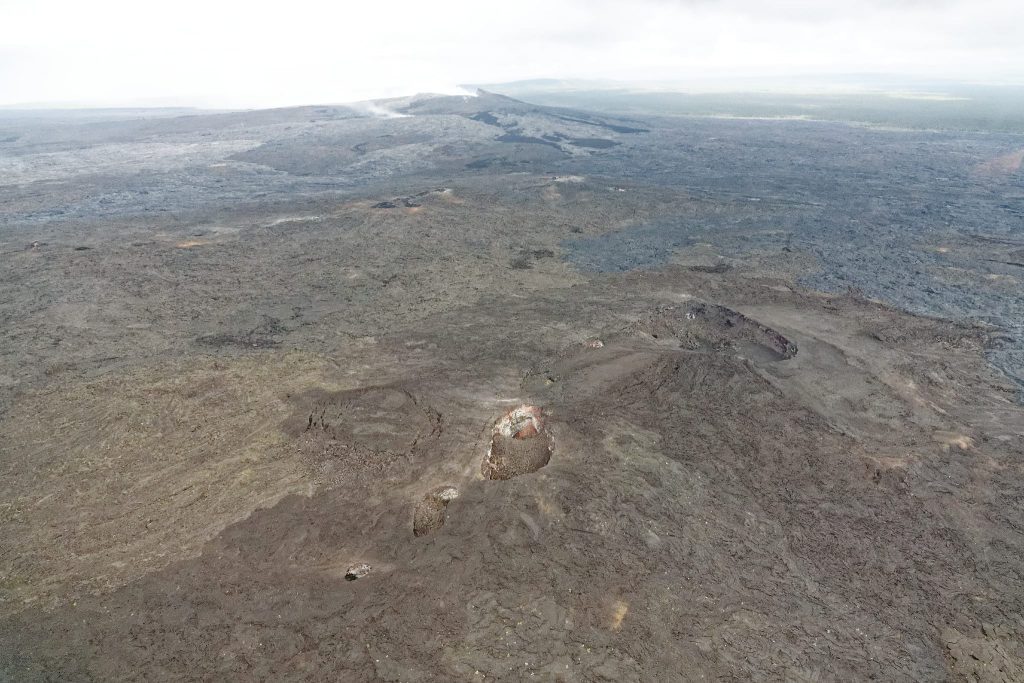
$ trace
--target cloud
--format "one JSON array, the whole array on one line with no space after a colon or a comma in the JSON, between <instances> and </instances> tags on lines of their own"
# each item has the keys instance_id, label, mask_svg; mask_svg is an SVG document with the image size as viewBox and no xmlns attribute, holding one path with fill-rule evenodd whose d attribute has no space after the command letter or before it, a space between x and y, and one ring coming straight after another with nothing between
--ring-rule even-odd
<instances>
[{"instance_id":1,"label":"cloud","mask_svg":"<svg viewBox=\"0 0 1024 683\"><path fill-rule=\"evenodd\" d=\"M431 3L387 0L365 3L294 0L286 4L196 0L142 2L122 0L0 0L0 103L55 100L100 103L129 103L158 100L213 106L261 106L352 101L422 92L456 92L456 83L542 78L599 78L625 80L660 80L815 73L880 72L981 80L1024 78L1024 4L1016 0L758 0L566 0L522 0L502 10L477 0L441 0Z\"/></svg>"}]
</instances>

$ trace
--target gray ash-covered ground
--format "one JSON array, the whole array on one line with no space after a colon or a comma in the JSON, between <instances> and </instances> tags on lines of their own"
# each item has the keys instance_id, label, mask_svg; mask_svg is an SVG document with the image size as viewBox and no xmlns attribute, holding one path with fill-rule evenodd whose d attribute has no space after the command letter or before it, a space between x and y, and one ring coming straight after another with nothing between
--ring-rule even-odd
<instances>
[{"instance_id":1,"label":"gray ash-covered ground","mask_svg":"<svg viewBox=\"0 0 1024 683\"><path fill-rule=\"evenodd\" d=\"M1022 372L1024 136L885 130L833 123L608 115L533 105L486 93L476 97L418 97L360 106L140 118L0 118L0 670L3 680L552 680L1020 680L1024 674L1023 410L1017 399Z\"/></svg>"}]
</instances>

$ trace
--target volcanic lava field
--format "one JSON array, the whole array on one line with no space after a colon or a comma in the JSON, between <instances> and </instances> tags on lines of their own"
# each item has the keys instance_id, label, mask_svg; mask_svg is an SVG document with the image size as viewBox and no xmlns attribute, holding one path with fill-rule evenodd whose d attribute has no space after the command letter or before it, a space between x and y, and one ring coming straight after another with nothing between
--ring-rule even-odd
<instances>
[{"instance_id":1,"label":"volcanic lava field","mask_svg":"<svg viewBox=\"0 0 1024 683\"><path fill-rule=\"evenodd\" d=\"M1024 679L1024 159L1022 134L885 128L838 122L610 114L532 104L482 91L477 97L420 96L360 105L235 112L2 113L0 132L0 679L15 681L626 681L739 680L1019 681Z\"/></svg>"}]
</instances>

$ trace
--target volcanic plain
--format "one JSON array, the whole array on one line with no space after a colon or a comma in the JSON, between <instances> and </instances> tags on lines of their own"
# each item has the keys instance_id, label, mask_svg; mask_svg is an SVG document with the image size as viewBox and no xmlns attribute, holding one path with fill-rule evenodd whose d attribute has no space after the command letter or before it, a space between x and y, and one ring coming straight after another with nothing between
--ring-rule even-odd
<instances>
[{"instance_id":1,"label":"volcanic plain","mask_svg":"<svg viewBox=\"0 0 1024 683\"><path fill-rule=\"evenodd\" d=\"M233 112L32 115L4 112L0 125L0 679L15 681L627 681L734 680L1021 681L1024 677L1024 328L1023 135L903 129L836 122L601 114L481 93L474 97L421 96L362 105Z\"/></svg>"}]
</instances>

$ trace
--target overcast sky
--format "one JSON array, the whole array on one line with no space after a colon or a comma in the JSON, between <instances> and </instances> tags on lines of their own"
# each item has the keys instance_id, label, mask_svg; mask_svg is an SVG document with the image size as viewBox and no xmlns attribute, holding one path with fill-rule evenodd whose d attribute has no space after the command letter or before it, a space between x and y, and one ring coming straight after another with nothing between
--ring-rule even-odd
<instances>
[{"instance_id":1,"label":"overcast sky","mask_svg":"<svg viewBox=\"0 0 1024 683\"><path fill-rule=\"evenodd\" d=\"M230 107L339 102L424 92L453 92L457 84L545 78L683 81L721 77L874 72L985 81L1024 82L1024 0L637 0L629 2L594 0L519 0L491 3L484 0L374 0L367 2L293 0L264 3L254 0L0 0L0 105L27 103L68 103L92 105L178 104Z\"/></svg>"}]
</instances>

